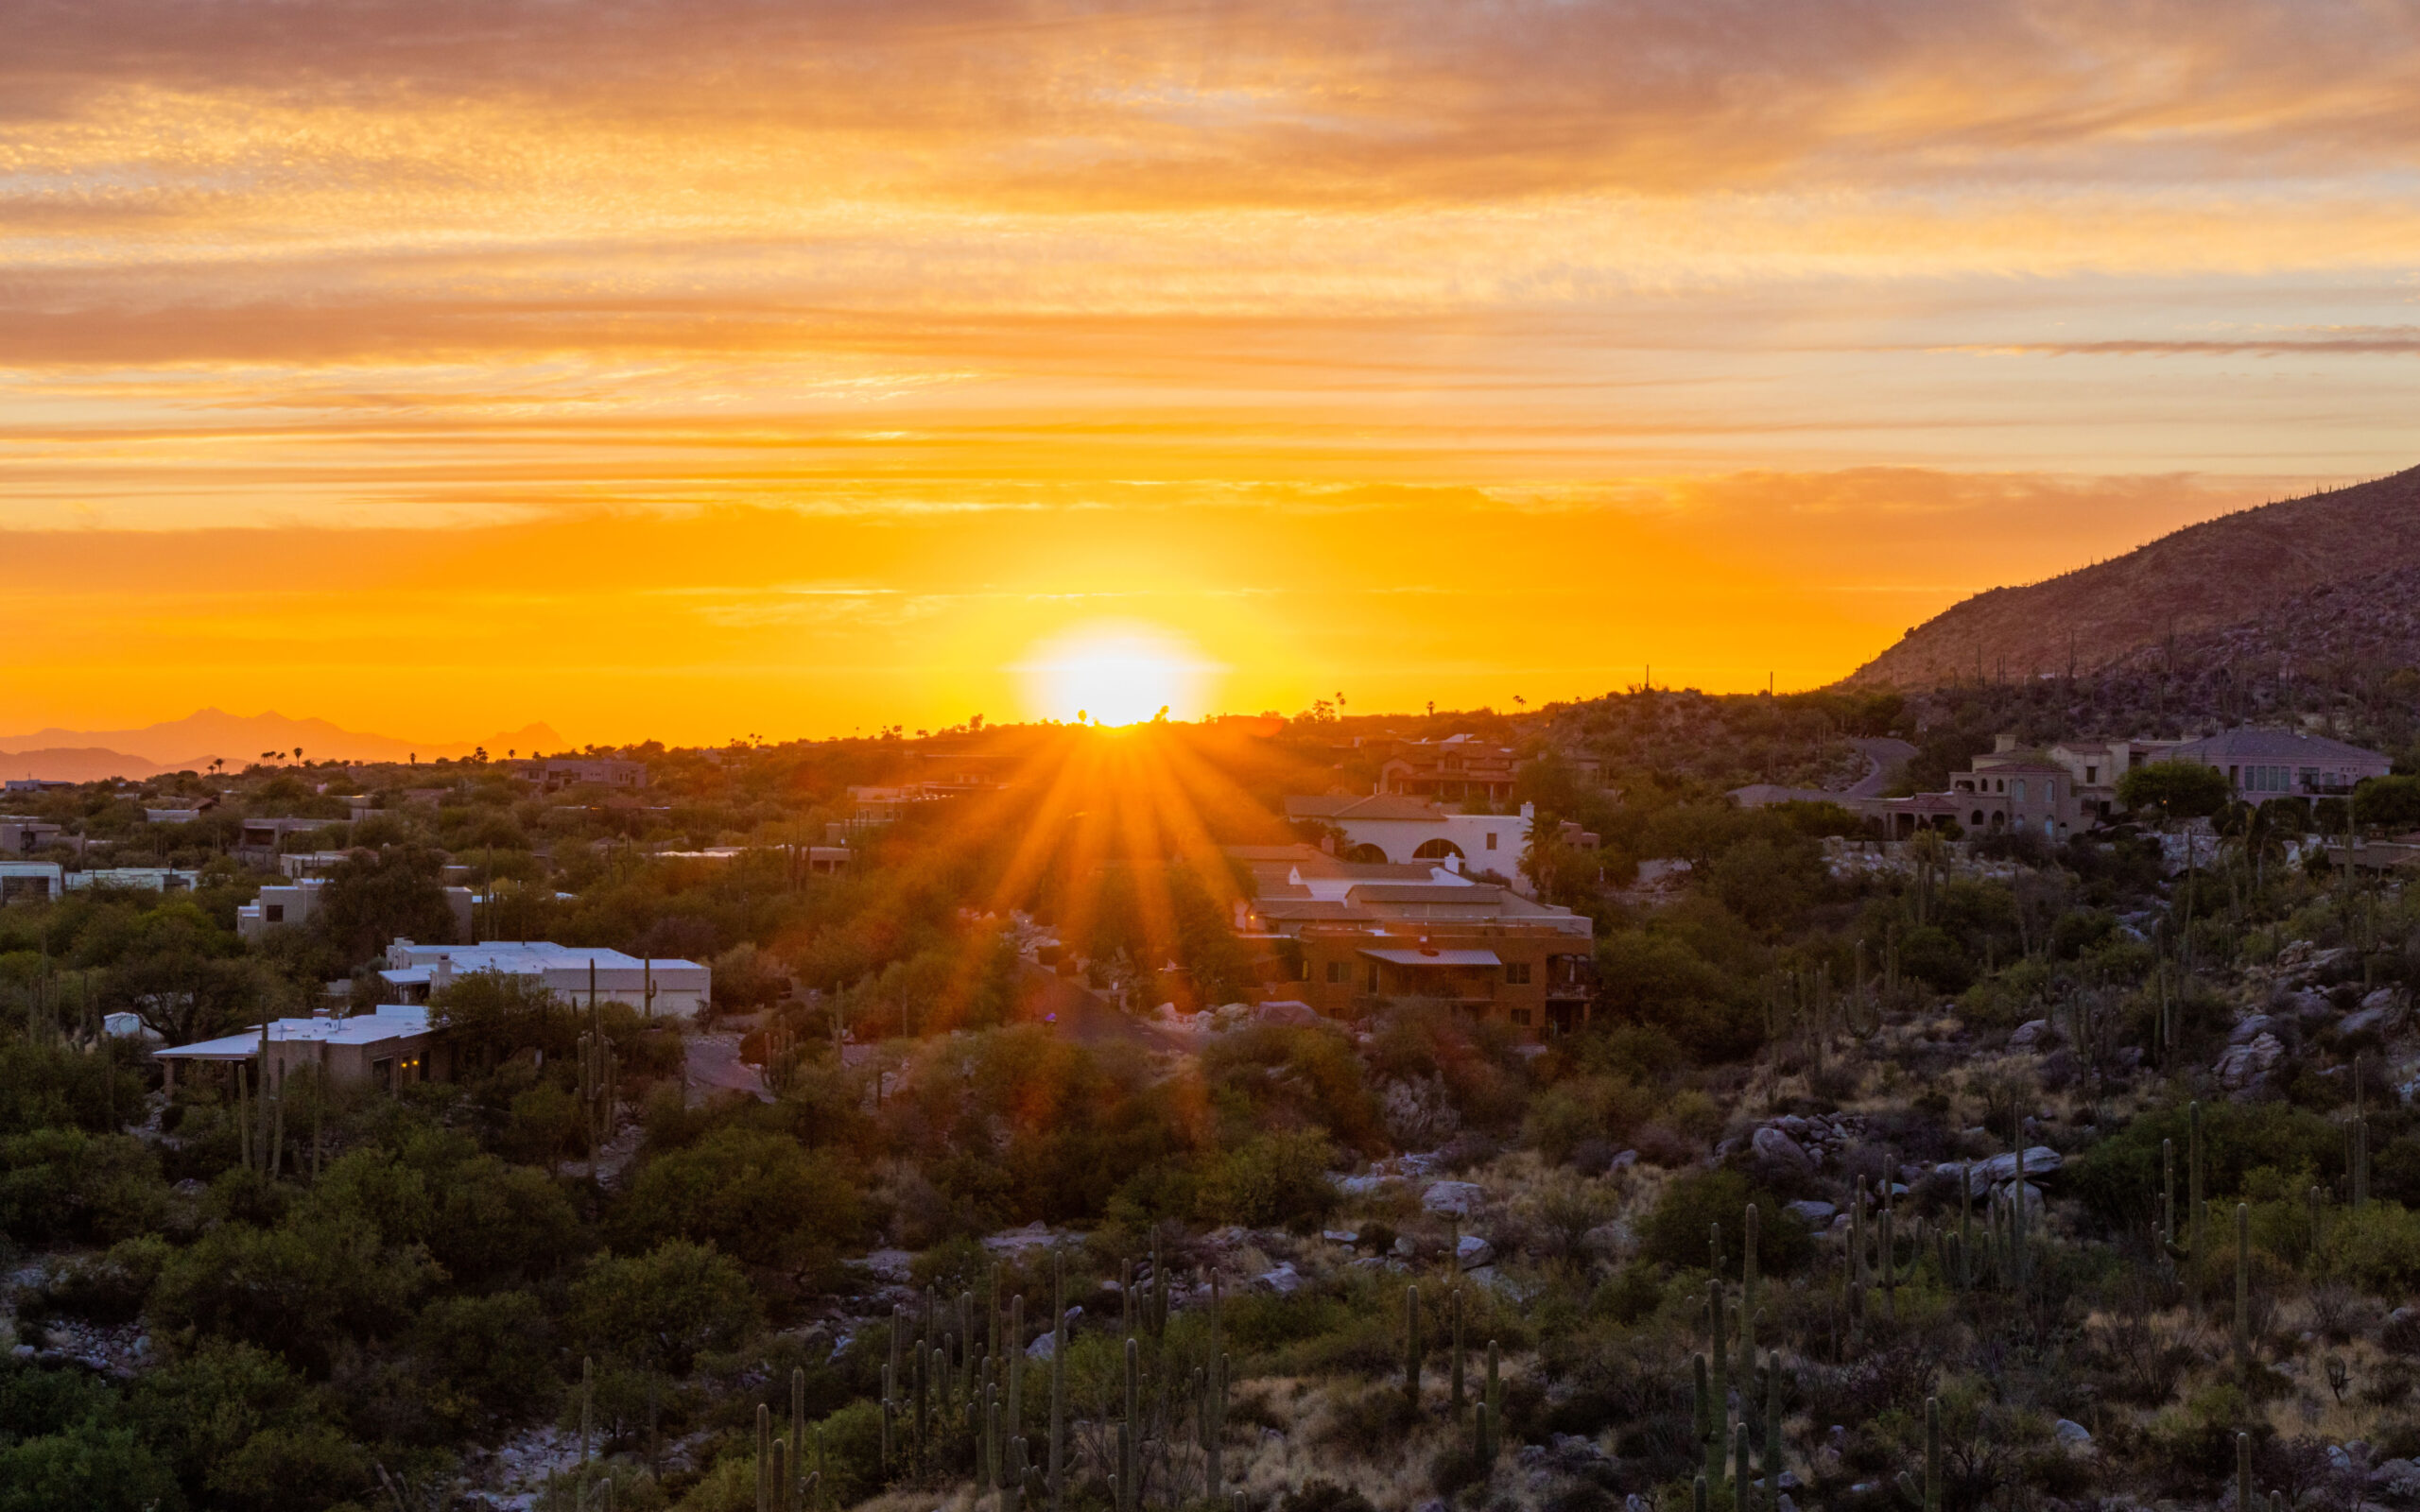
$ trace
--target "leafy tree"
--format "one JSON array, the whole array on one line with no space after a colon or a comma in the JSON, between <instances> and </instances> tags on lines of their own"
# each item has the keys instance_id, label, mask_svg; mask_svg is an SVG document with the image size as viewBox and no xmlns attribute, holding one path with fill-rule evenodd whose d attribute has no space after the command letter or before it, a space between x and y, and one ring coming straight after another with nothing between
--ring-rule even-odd
<instances>
[{"instance_id":1,"label":"leafy tree","mask_svg":"<svg viewBox=\"0 0 2420 1512\"><path fill-rule=\"evenodd\" d=\"M761 1324L758 1299L737 1263L709 1246L675 1239L637 1257L599 1256L570 1289L568 1314L570 1329L582 1347L654 1370L683 1374L699 1351L735 1349Z\"/></svg>"},{"instance_id":2,"label":"leafy tree","mask_svg":"<svg viewBox=\"0 0 2420 1512\"><path fill-rule=\"evenodd\" d=\"M552 1399L562 1383L555 1364L555 1327L546 1308L528 1292L513 1291L480 1297L441 1297L424 1309L409 1336L425 1380L430 1401L440 1417L464 1428L478 1420L506 1421L527 1411L528 1404Z\"/></svg>"},{"instance_id":3,"label":"leafy tree","mask_svg":"<svg viewBox=\"0 0 2420 1512\"><path fill-rule=\"evenodd\" d=\"M2118 786L2118 799L2131 811L2155 814L2165 821L2206 817L2218 812L2233 795L2223 771L2197 762L2169 760L2151 763L2132 768L2120 776Z\"/></svg>"},{"instance_id":4,"label":"leafy tree","mask_svg":"<svg viewBox=\"0 0 2420 1512\"><path fill-rule=\"evenodd\" d=\"M475 1287L516 1283L548 1278L578 1256L585 1243L578 1213L560 1184L539 1170L508 1164L493 1155L481 1155L446 1169L438 1186L436 1211L427 1240L434 1255L456 1284Z\"/></svg>"},{"instance_id":5,"label":"leafy tree","mask_svg":"<svg viewBox=\"0 0 2420 1512\"><path fill-rule=\"evenodd\" d=\"M271 1228L230 1222L212 1229L169 1263L153 1293L153 1311L164 1325L257 1344L309 1368L325 1368L340 1343L389 1335L409 1319L413 1304L441 1276L423 1246L389 1247L382 1244L379 1226L364 1216L300 1213Z\"/></svg>"},{"instance_id":6,"label":"leafy tree","mask_svg":"<svg viewBox=\"0 0 2420 1512\"><path fill-rule=\"evenodd\" d=\"M399 847L376 853L359 852L348 857L329 874L311 925L350 962L371 959L397 937L430 943L452 942L457 923L441 885L444 851L423 847Z\"/></svg>"},{"instance_id":7,"label":"leafy tree","mask_svg":"<svg viewBox=\"0 0 2420 1512\"><path fill-rule=\"evenodd\" d=\"M89 1135L75 1127L53 1127L0 1140L0 1231L26 1243L108 1243L133 1237L159 1227L165 1217L167 1193L155 1154L139 1140L124 1135Z\"/></svg>"},{"instance_id":8,"label":"leafy tree","mask_svg":"<svg viewBox=\"0 0 2420 1512\"><path fill-rule=\"evenodd\" d=\"M792 1264L810 1247L829 1248L852 1240L861 1223L855 1184L829 1151L807 1152L786 1135L726 1126L687 1148L650 1160L639 1174L618 1213L616 1229L634 1247L674 1237L708 1244L747 1263L769 1266Z\"/></svg>"},{"instance_id":9,"label":"leafy tree","mask_svg":"<svg viewBox=\"0 0 2420 1512\"><path fill-rule=\"evenodd\" d=\"M2402 775L2366 780L2356 787L2353 798L2355 822L2376 828L2396 830L2420 829L2420 776Z\"/></svg>"},{"instance_id":10,"label":"leafy tree","mask_svg":"<svg viewBox=\"0 0 2420 1512\"><path fill-rule=\"evenodd\" d=\"M572 1046L579 1031L573 1013L544 983L529 975L481 971L458 974L430 997L431 1022L443 1027L471 1064L490 1064L532 1047L562 1055Z\"/></svg>"},{"instance_id":11,"label":"leafy tree","mask_svg":"<svg viewBox=\"0 0 2420 1512\"><path fill-rule=\"evenodd\" d=\"M174 1477L130 1430L83 1422L60 1433L26 1438L0 1448L0 1512L52 1512L68 1507L82 1512L172 1512L185 1503Z\"/></svg>"}]
</instances>

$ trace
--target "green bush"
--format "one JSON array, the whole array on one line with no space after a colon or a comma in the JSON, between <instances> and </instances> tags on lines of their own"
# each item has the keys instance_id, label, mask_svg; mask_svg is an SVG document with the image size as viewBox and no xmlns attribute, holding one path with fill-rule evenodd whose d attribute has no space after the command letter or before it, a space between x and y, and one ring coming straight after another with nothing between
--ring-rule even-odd
<instances>
[{"instance_id":1,"label":"green bush","mask_svg":"<svg viewBox=\"0 0 2420 1512\"><path fill-rule=\"evenodd\" d=\"M2335 1214L2325 1228L2323 1261L2326 1271L2379 1295L2399 1299L2420 1294L2420 1212L2396 1203L2374 1200L2362 1208Z\"/></svg>"},{"instance_id":2,"label":"green bush","mask_svg":"<svg viewBox=\"0 0 2420 1512\"><path fill-rule=\"evenodd\" d=\"M2254 1104L2216 1103L2203 1105L2203 1123L2207 1170L2204 1194L2214 1203L2242 1192L2248 1173L2263 1166L2286 1172L2326 1169L2342 1159L2342 1132L2319 1114L2273 1103ZM2187 1107L2173 1105L2136 1117L2116 1135L2094 1145L2062 1173L2062 1177L2101 1220L2119 1228L2137 1228L2162 1190L2161 1141L2174 1141L2180 1224L2184 1223L2189 1120Z\"/></svg>"},{"instance_id":3,"label":"green bush","mask_svg":"<svg viewBox=\"0 0 2420 1512\"><path fill-rule=\"evenodd\" d=\"M1334 1152L1324 1137L1313 1131L1299 1130L1260 1135L1234 1150L1212 1159L1202 1177L1197 1199L1204 1221L1257 1227L1284 1225L1301 1228L1314 1225L1333 1210L1339 1199L1328 1174Z\"/></svg>"},{"instance_id":4,"label":"green bush","mask_svg":"<svg viewBox=\"0 0 2420 1512\"><path fill-rule=\"evenodd\" d=\"M168 1194L155 1156L139 1139L116 1134L93 1135L73 1127L52 1127L0 1140L0 1232L31 1244L114 1242L158 1228L164 1221Z\"/></svg>"},{"instance_id":5,"label":"green bush","mask_svg":"<svg viewBox=\"0 0 2420 1512\"><path fill-rule=\"evenodd\" d=\"M568 1316L570 1330L585 1348L653 1368L685 1373L698 1351L730 1349L753 1332L761 1321L760 1304L744 1273L733 1260L705 1246L672 1240L638 1257L603 1256L594 1260L570 1291Z\"/></svg>"},{"instance_id":6,"label":"green bush","mask_svg":"<svg viewBox=\"0 0 2420 1512\"><path fill-rule=\"evenodd\" d=\"M1688 1173L1674 1177L1665 1188L1641 1234L1640 1254L1646 1259L1677 1268L1706 1267L1710 1263L1709 1227L1721 1226L1724 1272L1737 1272L1743 1253L1745 1211L1752 1203L1758 1211L1760 1273L1770 1276L1794 1273L1811 1260L1814 1245L1805 1224L1783 1209L1774 1195L1754 1187L1744 1175L1729 1169Z\"/></svg>"},{"instance_id":7,"label":"green bush","mask_svg":"<svg viewBox=\"0 0 2420 1512\"><path fill-rule=\"evenodd\" d=\"M674 1237L709 1245L747 1263L772 1267L792 1264L812 1247L828 1250L855 1241L862 1222L856 1182L830 1151L805 1151L787 1136L734 1126L717 1130L689 1147L648 1161L617 1209L615 1231L628 1248L638 1248Z\"/></svg>"}]
</instances>

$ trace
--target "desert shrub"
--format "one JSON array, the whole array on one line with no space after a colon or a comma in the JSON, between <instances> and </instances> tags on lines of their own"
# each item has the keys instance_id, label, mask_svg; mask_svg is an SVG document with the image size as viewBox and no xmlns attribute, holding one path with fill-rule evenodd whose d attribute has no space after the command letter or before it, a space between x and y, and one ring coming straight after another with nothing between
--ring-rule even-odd
<instances>
[{"instance_id":1,"label":"desert shrub","mask_svg":"<svg viewBox=\"0 0 2420 1512\"><path fill-rule=\"evenodd\" d=\"M593 1261L571 1290L567 1321L574 1335L586 1347L663 1370L683 1373L700 1349L729 1349L752 1332L760 1321L759 1302L736 1263L708 1246L672 1240L636 1258L604 1256Z\"/></svg>"},{"instance_id":2,"label":"desert shrub","mask_svg":"<svg viewBox=\"0 0 2420 1512\"><path fill-rule=\"evenodd\" d=\"M1318 1436L1317 1443L1364 1460L1378 1460L1398 1453L1405 1439L1419 1420L1419 1413L1396 1383L1374 1386L1338 1401Z\"/></svg>"},{"instance_id":3,"label":"desert shrub","mask_svg":"<svg viewBox=\"0 0 2420 1512\"><path fill-rule=\"evenodd\" d=\"M2420 1213L2398 1203L2373 1201L2361 1209L2341 1212L2326 1228L2323 1257L2327 1272L2381 1296L2399 1298L2420 1293Z\"/></svg>"},{"instance_id":4,"label":"desert shrub","mask_svg":"<svg viewBox=\"0 0 2420 1512\"><path fill-rule=\"evenodd\" d=\"M1334 1150L1323 1136L1308 1130L1262 1134L1235 1149L1210 1159L1202 1175L1197 1200L1201 1216L1206 1221L1256 1227L1283 1225L1307 1228L1333 1211L1339 1197L1328 1175Z\"/></svg>"},{"instance_id":5,"label":"desert shrub","mask_svg":"<svg viewBox=\"0 0 2420 1512\"><path fill-rule=\"evenodd\" d=\"M1377 1512L1373 1503L1358 1491L1327 1480L1315 1478L1286 1493L1278 1503L1278 1512Z\"/></svg>"},{"instance_id":6,"label":"desert shrub","mask_svg":"<svg viewBox=\"0 0 2420 1512\"><path fill-rule=\"evenodd\" d=\"M804 1151L789 1137L734 1126L716 1131L690 1147L652 1160L640 1173L618 1211L615 1232L633 1250L675 1237L710 1245L745 1263L769 1266L790 1264L810 1247L828 1248L851 1242L861 1225L856 1185L831 1151Z\"/></svg>"},{"instance_id":7,"label":"desert shrub","mask_svg":"<svg viewBox=\"0 0 2420 1512\"><path fill-rule=\"evenodd\" d=\"M2248 1173L2264 1165L2284 1172L2323 1169L2339 1158L2343 1136L2322 1115L2278 1104L2217 1103L2203 1106L2208 1196L2215 1202L2242 1189ZM2175 1141L2181 1207L2189 1119L2186 1107L2171 1106L2136 1117L2116 1135L2099 1143L2063 1171L2062 1177L2103 1222L2122 1228L2137 1225L2161 1189L2161 1141Z\"/></svg>"},{"instance_id":8,"label":"desert shrub","mask_svg":"<svg viewBox=\"0 0 2420 1512\"><path fill-rule=\"evenodd\" d=\"M1763 1275L1783 1275L1801 1269L1812 1256L1813 1245L1805 1224L1783 1209L1772 1194L1754 1187L1744 1175L1729 1169L1678 1175L1668 1184L1642 1229L1640 1252L1644 1258L1677 1268L1704 1267L1710 1263L1709 1227L1721 1227L1725 1272L1737 1267L1742 1252L1745 1210L1753 1203L1759 1214L1758 1264Z\"/></svg>"},{"instance_id":9,"label":"desert shrub","mask_svg":"<svg viewBox=\"0 0 2420 1512\"><path fill-rule=\"evenodd\" d=\"M168 1196L156 1156L136 1138L112 1134L93 1135L72 1127L53 1127L0 1140L0 1230L20 1241L37 1244L114 1242L161 1227Z\"/></svg>"}]
</instances>

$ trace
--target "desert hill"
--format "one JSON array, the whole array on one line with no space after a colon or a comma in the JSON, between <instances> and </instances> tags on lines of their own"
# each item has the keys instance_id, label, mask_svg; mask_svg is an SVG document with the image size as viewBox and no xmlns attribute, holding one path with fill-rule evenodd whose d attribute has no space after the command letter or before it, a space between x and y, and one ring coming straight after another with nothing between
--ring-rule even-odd
<instances>
[{"instance_id":1,"label":"desert hill","mask_svg":"<svg viewBox=\"0 0 2420 1512\"><path fill-rule=\"evenodd\" d=\"M2420 566L2420 467L2377 480L2248 509L2173 532L2125 555L2033 584L1994 590L1963 601L1922 625L1847 679L1848 685L1921 689L1960 681L2024 680L2044 674L2116 670L2177 639L2247 626L2254 642L2268 612L2325 588Z\"/></svg>"},{"instance_id":2,"label":"desert hill","mask_svg":"<svg viewBox=\"0 0 2420 1512\"><path fill-rule=\"evenodd\" d=\"M206 768L214 757L238 768L268 750L300 749L308 759L382 762L468 756L480 746L497 757L515 749L527 754L563 747L564 739L543 722L489 736L482 742L427 741L348 730L325 719L290 717L272 712L244 717L210 707L180 719L130 730L79 730L50 728L17 736L0 736L0 775L81 782L110 777L144 779L164 771Z\"/></svg>"}]
</instances>

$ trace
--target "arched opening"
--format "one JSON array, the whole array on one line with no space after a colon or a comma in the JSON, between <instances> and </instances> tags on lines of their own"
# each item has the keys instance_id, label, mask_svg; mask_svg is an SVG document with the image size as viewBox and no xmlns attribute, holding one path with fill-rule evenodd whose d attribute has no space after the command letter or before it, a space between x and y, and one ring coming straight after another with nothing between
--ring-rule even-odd
<instances>
[{"instance_id":1,"label":"arched opening","mask_svg":"<svg viewBox=\"0 0 2420 1512\"><path fill-rule=\"evenodd\" d=\"M1984 813L1979 809L1973 812L1970 821L1970 828L1981 828L1984 822Z\"/></svg>"},{"instance_id":2,"label":"arched opening","mask_svg":"<svg viewBox=\"0 0 2420 1512\"><path fill-rule=\"evenodd\" d=\"M1375 845L1364 843L1348 848L1342 858L1345 862L1358 864L1386 864L1389 859L1384 850Z\"/></svg>"},{"instance_id":3,"label":"arched opening","mask_svg":"<svg viewBox=\"0 0 2420 1512\"><path fill-rule=\"evenodd\" d=\"M1413 852L1414 860L1441 860L1448 857L1464 858L1464 852L1451 840L1440 837L1423 842Z\"/></svg>"}]
</instances>

